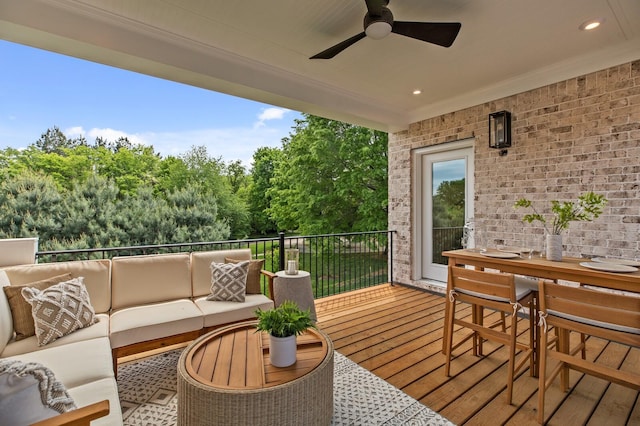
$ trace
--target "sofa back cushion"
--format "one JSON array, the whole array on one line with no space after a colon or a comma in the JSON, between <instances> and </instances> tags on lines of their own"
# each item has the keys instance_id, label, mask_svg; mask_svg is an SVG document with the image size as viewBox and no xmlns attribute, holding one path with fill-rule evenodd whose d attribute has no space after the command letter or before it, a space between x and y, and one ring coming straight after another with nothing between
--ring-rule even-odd
<instances>
[{"instance_id":1,"label":"sofa back cushion","mask_svg":"<svg viewBox=\"0 0 640 426\"><path fill-rule=\"evenodd\" d=\"M1 354L9 341L13 336L13 319L11 313L9 304L4 291L2 291L2 287L10 285L10 282L4 270L0 270L0 342L0 354Z\"/></svg>"},{"instance_id":2,"label":"sofa back cushion","mask_svg":"<svg viewBox=\"0 0 640 426\"><path fill-rule=\"evenodd\" d=\"M70 273L73 278L84 277L84 282L90 297L91 303L96 313L108 313L111 307L111 261L107 259L89 260L48 263L14 266L3 268L12 285L23 285L65 274Z\"/></svg>"},{"instance_id":3,"label":"sofa back cushion","mask_svg":"<svg viewBox=\"0 0 640 426\"><path fill-rule=\"evenodd\" d=\"M117 257L112 258L112 309L116 310L133 306L155 303L187 298L191 298L190 255L185 253L169 254Z\"/></svg>"},{"instance_id":4,"label":"sofa back cushion","mask_svg":"<svg viewBox=\"0 0 640 426\"><path fill-rule=\"evenodd\" d=\"M252 256L250 249L233 249L229 250L224 250L201 252L195 252L191 253L191 277L194 297L200 297L208 295L211 293L212 278L211 265L212 262L219 263L225 263L225 258L241 260L251 260Z\"/></svg>"}]
</instances>

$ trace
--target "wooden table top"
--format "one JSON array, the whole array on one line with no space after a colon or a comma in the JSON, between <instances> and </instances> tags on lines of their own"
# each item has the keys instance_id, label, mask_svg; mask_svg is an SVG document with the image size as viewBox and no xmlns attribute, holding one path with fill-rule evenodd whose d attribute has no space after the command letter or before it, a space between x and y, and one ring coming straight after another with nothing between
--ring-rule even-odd
<instances>
[{"instance_id":1,"label":"wooden table top","mask_svg":"<svg viewBox=\"0 0 640 426\"><path fill-rule=\"evenodd\" d=\"M525 259L517 258L510 259L490 257L470 250L461 249L459 250L446 251L441 254L448 257L450 264L462 264L499 270L505 272L550 279L558 279L588 284L614 289L635 292L640 292L640 271L631 273L617 273L595 270L580 265L581 262L588 262L588 259L565 257L560 262L552 261L542 258Z\"/></svg>"},{"instance_id":2,"label":"wooden table top","mask_svg":"<svg viewBox=\"0 0 640 426\"><path fill-rule=\"evenodd\" d=\"M328 345L324 334L312 329L297 337L297 361L291 366L282 368L271 366L269 359L269 334L262 332L256 332L256 321L250 321L233 325L212 331L194 342L186 355L186 370L189 375L202 384L222 389L240 389L244 390L268 388L295 380L314 370L327 357Z\"/></svg>"}]
</instances>

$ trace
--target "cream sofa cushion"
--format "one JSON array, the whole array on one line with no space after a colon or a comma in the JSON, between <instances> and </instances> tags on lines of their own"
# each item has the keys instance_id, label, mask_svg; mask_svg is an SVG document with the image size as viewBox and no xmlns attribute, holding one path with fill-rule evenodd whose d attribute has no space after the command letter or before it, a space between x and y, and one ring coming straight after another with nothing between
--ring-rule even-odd
<instances>
[{"instance_id":1,"label":"cream sofa cushion","mask_svg":"<svg viewBox=\"0 0 640 426\"><path fill-rule=\"evenodd\" d=\"M223 301L209 301L204 297L196 299L195 303L202 313L204 320L204 327L210 327L228 323L256 318L255 311L259 308L263 310L273 309L274 305L273 301L264 295L247 294L243 303Z\"/></svg>"},{"instance_id":2,"label":"cream sofa cushion","mask_svg":"<svg viewBox=\"0 0 640 426\"><path fill-rule=\"evenodd\" d=\"M37 264L6 267L4 269L12 285L22 285L71 272L72 277L84 277L84 282L90 297L92 305L96 313L108 313L111 306L111 261L107 259L105 260L90 260Z\"/></svg>"},{"instance_id":3,"label":"cream sofa cushion","mask_svg":"<svg viewBox=\"0 0 640 426\"><path fill-rule=\"evenodd\" d=\"M249 261L249 267L246 280L246 294L262 294L260 279L261 281L261 272L263 268L264 264L264 258L259 260L253 260ZM233 264L242 262L244 261L226 257L225 259L225 263L231 263Z\"/></svg>"},{"instance_id":4,"label":"cream sofa cushion","mask_svg":"<svg viewBox=\"0 0 640 426\"><path fill-rule=\"evenodd\" d=\"M83 407L103 400L108 399L110 403L110 412L107 416L91 421L91 426L109 426L122 425L123 421L117 386L115 379L109 379L105 378L72 388L67 390L75 402L78 407Z\"/></svg>"},{"instance_id":5,"label":"cream sofa cushion","mask_svg":"<svg viewBox=\"0 0 640 426\"><path fill-rule=\"evenodd\" d=\"M202 313L191 300L183 299L160 303L132 307L113 312L110 319L110 339L112 348L118 348L132 344L198 330L203 327Z\"/></svg>"},{"instance_id":6,"label":"cream sofa cushion","mask_svg":"<svg viewBox=\"0 0 640 426\"><path fill-rule=\"evenodd\" d=\"M82 328L70 334L60 338L44 346L39 346L37 338L35 335L19 341L10 341L9 343L0 354L0 357L8 357L49 348L97 338L109 336L109 314L96 314L97 323L89 327Z\"/></svg>"},{"instance_id":7,"label":"cream sofa cushion","mask_svg":"<svg viewBox=\"0 0 640 426\"><path fill-rule=\"evenodd\" d=\"M6 359L18 359L24 362L37 362L43 364L53 371L57 379L61 381L68 389L105 378L114 378L111 350L108 338L98 338L55 347L50 347L37 351L17 355Z\"/></svg>"},{"instance_id":8,"label":"cream sofa cushion","mask_svg":"<svg viewBox=\"0 0 640 426\"><path fill-rule=\"evenodd\" d=\"M195 252L191 253L191 276L193 297L198 297L210 294L211 284L211 265L213 262L218 263L226 263L224 258L229 258L239 260L251 260L252 256L250 249L233 249L229 250L224 250L201 252Z\"/></svg>"},{"instance_id":9,"label":"cream sofa cushion","mask_svg":"<svg viewBox=\"0 0 640 426\"><path fill-rule=\"evenodd\" d=\"M4 270L0 270L0 341L0 354L3 352L7 344L13 337L13 320L9 304L4 291L1 288L10 285L9 280Z\"/></svg>"},{"instance_id":10,"label":"cream sofa cushion","mask_svg":"<svg viewBox=\"0 0 640 426\"><path fill-rule=\"evenodd\" d=\"M185 253L170 254L118 257L112 258L112 309L117 310L147 304L190 298L191 292L190 255Z\"/></svg>"}]
</instances>

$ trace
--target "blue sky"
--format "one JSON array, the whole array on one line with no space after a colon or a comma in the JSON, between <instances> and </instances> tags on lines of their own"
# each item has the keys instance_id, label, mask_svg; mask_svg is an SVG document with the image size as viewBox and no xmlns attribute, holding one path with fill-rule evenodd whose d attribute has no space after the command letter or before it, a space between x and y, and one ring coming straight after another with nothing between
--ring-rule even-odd
<instances>
[{"instance_id":1,"label":"blue sky","mask_svg":"<svg viewBox=\"0 0 640 426\"><path fill-rule=\"evenodd\" d=\"M0 40L0 148L23 148L34 142L48 129L57 126L70 138L83 134L90 143L99 135L111 141L125 135L133 142L151 145L163 156L181 154L195 146L206 146L210 156L222 158L225 162L240 160L248 167L256 149L263 146L281 147L281 140L291 133L294 121L302 115L297 112L98 64Z\"/></svg>"}]
</instances>

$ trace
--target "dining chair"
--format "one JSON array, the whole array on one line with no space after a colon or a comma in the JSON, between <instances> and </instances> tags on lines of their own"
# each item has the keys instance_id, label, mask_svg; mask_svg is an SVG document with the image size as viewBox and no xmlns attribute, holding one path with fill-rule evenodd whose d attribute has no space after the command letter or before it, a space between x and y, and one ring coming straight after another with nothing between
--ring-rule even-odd
<instances>
[{"instance_id":1,"label":"dining chair","mask_svg":"<svg viewBox=\"0 0 640 426\"><path fill-rule=\"evenodd\" d=\"M585 339L581 338L575 346L571 348L570 335L572 331L584 335L597 337L632 347L640 347L640 297L635 297L590 289L583 287L572 287L545 280L539 280L539 312L541 341L538 404L538 423L544 423L544 403L546 390L560 373L560 387L565 393L569 388L569 370L572 369L640 391L640 374L636 371L624 371L606 366L596 360L588 361L584 355ZM550 359L558 362L547 377L547 371ZM552 326L557 331L554 337L549 336ZM556 344L550 344L552 340L557 340Z\"/></svg>"},{"instance_id":2,"label":"dining chair","mask_svg":"<svg viewBox=\"0 0 640 426\"><path fill-rule=\"evenodd\" d=\"M534 347L535 318L534 291L528 286L518 284L513 274L475 270L457 266L450 265L447 293L447 316L445 320L445 374L449 377L452 352L469 339L473 339L473 354L483 356L482 343L485 338L508 346L509 356L506 400L511 405L514 377L529 360L530 375L534 375ZM518 314L523 312L524 306L529 308L530 331L528 345L518 341ZM501 322L484 325L484 308L492 309L504 315L510 327L497 327ZM472 310L471 318L460 316L456 317L456 308L459 303L471 304ZM453 344L454 336L453 329L455 324L473 331L469 333L457 333L456 344ZM523 351L518 362L516 364L516 353L519 349Z\"/></svg>"}]
</instances>

